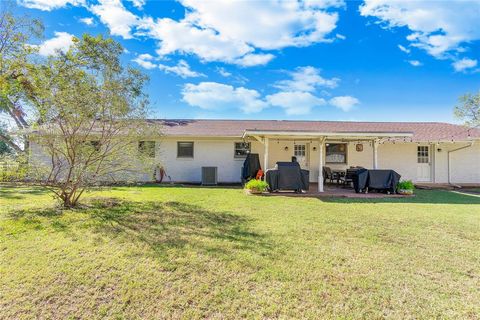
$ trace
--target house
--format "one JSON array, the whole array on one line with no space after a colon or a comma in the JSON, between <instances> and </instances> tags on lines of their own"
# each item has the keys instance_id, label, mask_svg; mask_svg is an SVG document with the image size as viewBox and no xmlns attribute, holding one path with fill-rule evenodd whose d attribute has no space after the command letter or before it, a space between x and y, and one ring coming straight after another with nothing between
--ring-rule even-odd
<instances>
[{"instance_id":1,"label":"house","mask_svg":"<svg viewBox=\"0 0 480 320\"><path fill-rule=\"evenodd\" d=\"M216 167L216 175L219 183L239 183L241 179L241 169L247 152L259 153L262 168L273 168L278 161L290 161L293 155L303 168L310 170L310 182L318 182L318 191L323 191L322 167L327 166L333 169L341 170L353 166L361 166L366 168L393 169L402 175L402 179L410 179L417 183L480 185L480 130L467 128L461 125L433 122L360 122L314 121L240 120L147 120L153 124L161 124L163 134L157 138L138 142L152 148L152 154L164 168L172 182L200 183L202 179L202 167ZM149 172L139 177L139 181L152 181L153 174Z\"/></svg>"},{"instance_id":2,"label":"house","mask_svg":"<svg viewBox=\"0 0 480 320\"><path fill-rule=\"evenodd\" d=\"M263 168L273 168L277 161L290 161L294 155L303 167L310 170L310 182L320 182L318 191L323 191L322 166L328 166L334 169L345 169L351 166L362 166L366 168L392 169L401 174L403 179L410 179L415 182L432 183L480 184L480 130L453 124L432 122L413 123L403 122L357 122L311 121L241 120L155 120L161 122L164 136L158 140L156 154L173 182L201 182L202 167L217 167L217 175L219 183L238 183L244 158L247 152L259 153Z\"/></svg>"}]
</instances>

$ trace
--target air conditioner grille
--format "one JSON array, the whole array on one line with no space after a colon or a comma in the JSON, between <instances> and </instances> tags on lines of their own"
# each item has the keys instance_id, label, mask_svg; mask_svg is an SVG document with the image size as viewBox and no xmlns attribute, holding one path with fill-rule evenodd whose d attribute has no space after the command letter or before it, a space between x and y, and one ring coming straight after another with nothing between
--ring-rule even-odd
<instances>
[{"instance_id":1,"label":"air conditioner grille","mask_svg":"<svg viewBox=\"0 0 480 320\"><path fill-rule=\"evenodd\" d=\"M202 185L216 185L217 183L217 167L202 167Z\"/></svg>"}]
</instances>

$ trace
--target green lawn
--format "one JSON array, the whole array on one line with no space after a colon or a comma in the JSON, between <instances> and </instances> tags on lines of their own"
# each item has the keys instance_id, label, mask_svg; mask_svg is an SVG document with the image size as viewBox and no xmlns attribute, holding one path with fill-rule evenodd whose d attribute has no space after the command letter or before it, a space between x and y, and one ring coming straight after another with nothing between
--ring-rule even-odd
<instances>
[{"instance_id":1,"label":"green lawn","mask_svg":"<svg viewBox=\"0 0 480 320\"><path fill-rule=\"evenodd\" d=\"M108 318L120 319L199 318L396 318L479 318L480 311L480 196L458 194L446 191L419 191L416 198L369 200L247 196L238 188L122 187L88 193L81 210L57 211L51 196L40 189L0 187L0 319L41 318L45 319Z\"/></svg>"}]
</instances>

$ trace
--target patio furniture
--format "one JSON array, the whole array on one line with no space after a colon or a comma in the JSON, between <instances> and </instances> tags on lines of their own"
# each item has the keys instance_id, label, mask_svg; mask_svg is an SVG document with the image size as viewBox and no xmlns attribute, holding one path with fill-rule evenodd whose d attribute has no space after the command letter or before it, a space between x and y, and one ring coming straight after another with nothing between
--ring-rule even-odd
<instances>
[{"instance_id":1,"label":"patio furniture","mask_svg":"<svg viewBox=\"0 0 480 320\"><path fill-rule=\"evenodd\" d=\"M331 183L335 183L336 181L337 185L340 177L340 175L338 172L332 171L330 167L323 167L323 171L324 183L326 183L329 179Z\"/></svg>"},{"instance_id":2,"label":"patio furniture","mask_svg":"<svg viewBox=\"0 0 480 320\"><path fill-rule=\"evenodd\" d=\"M358 169L356 168L354 169L346 169L345 174L345 175L339 178L339 182L344 185L342 186L345 187L348 185L351 185L353 182L354 177Z\"/></svg>"},{"instance_id":3,"label":"patio furniture","mask_svg":"<svg viewBox=\"0 0 480 320\"><path fill-rule=\"evenodd\" d=\"M242 182L244 183L251 179L252 179L256 178L258 171L262 169L261 168L259 159L259 155L255 153L248 153L243 164L242 171Z\"/></svg>"},{"instance_id":4,"label":"patio furniture","mask_svg":"<svg viewBox=\"0 0 480 320\"><path fill-rule=\"evenodd\" d=\"M358 168L353 176L353 186L356 193L359 193L363 191L367 192L368 182L369 170L368 170L364 168Z\"/></svg>"},{"instance_id":5,"label":"patio furniture","mask_svg":"<svg viewBox=\"0 0 480 320\"><path fill-rule=\"evenodd\" d=\"M396 187L401 177L402 176L393 170L368 170L368 182L367 184L368 190L374 190L381 191L389 193L396 193Z\"/></svg>"},{"instance_id":6,"label":"patio furniture","mask_svg":"<svg viewBox=\"0 0 480 320\"><path fill-rule=\"evenodd\" d=\"M309 171L301 169L299 163L295 162L277 162L277 169L271 169L267 170L266 175L266 181L269 185L269 189L272 193L274 191L285 190L291 190L297 192L305 191L309 189Z\"/></svg>"}]
</instances>

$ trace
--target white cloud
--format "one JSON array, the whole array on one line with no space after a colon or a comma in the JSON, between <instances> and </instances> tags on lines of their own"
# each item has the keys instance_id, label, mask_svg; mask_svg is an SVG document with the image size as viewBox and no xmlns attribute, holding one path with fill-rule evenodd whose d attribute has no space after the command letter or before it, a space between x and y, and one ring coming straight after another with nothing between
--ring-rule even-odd
<instances>
[{"instance_id":1,"label":"white cloud","mask_svg":"<svg viewBox=\"0 0 480 320\"><path fill-rule=\"evenodd\" d=\"M196 77L204 77L205 75L201 73L191 70L190 67L186 61L182 60L180 60L177 65L173 66L168 66L163 64L159 64L158 67L161 70L167 72L165 73L170 73L175 74L183 78Z\"/></svg>"},{"instance_id":2,"label":"white cloud","mask_svg":"<svg viewBox=\"0 0 480 320\"><path fill-rule=\"evenodd\" d=\"M123 37L124 39L128 39L132 38L132 33L131 35L132 28L136 26L139 22L138 17L126 9L123 5L120 0L100 0L98 5L91 6L90 10L99 17L101 21L109 27L111 34Z\"/></svg>"},{"instance_id":3,"label":"white cloud","mask_svg":"<svg viewBox=\"0 0 480 320\"><path fill-rule=\"evenodd\" d=\"M145 30L148 35L160 41L159 47L157 51L158 55L167 55L175 53L195 54L204 61L223 61L231 63L249 53L253 51L253 48L246 44L239 41L233 41L221 35L210 29L201 29L193 26L186 22L180 22L167 18L158 19L155 21L151 19L144 19L139 27Z\"/></svg>"},{"instance_id":4,"label":"white cloud","mask_svg":"<svg viewBox=\"0 0 480 320\"><path fill-rule=\"evenodd\" d=\"M411 50L407 48L402 45L398 45L398 48L403 52L408 54L412 51Z\"/></svg>"},{"instance_id":5,"label":"white cloud","mask_svg":"<svg viewBox=\"0 0 480 320\"><path fill-rule=\"evenodd\" d=\"M217 67L216 70L218 73L224 77L228 77L232 76L232 73L228 72L225 68L221 67Z\"/></svg>"},{"instance_id":6,"label":"white cloud","mask_svg":"<svg viewBox=\"0 0 480 320\"><path fill-rule=\"evenodd\" d=\"M203 28L209 28L215 30L220 34L225 37L247 43L262 49L278 49L290 46L304 46L316 42L326 41L329 33L335 29L338 18L337 13L331 13L323 10L332 5L338 6L338 1L319 1L320 6L313 6L306 3L294 1L278 1L274 0L256 1L209 1L183 0L182 4L190 10L187 14L185 19L193 24Z\"/></svg>"},{"instance_id":7,"label":"white cloud","mask_svg":"<svg viewBox=\"0 0 480 320\"><path fill-rule=\"evenodd\" d=\"M334 106L344 111L349 111L355 106L359 104L360 102L357 98L350 96L338 96L329 100L329 103Z\"/></svg>"},{"instance_id":8,"label":"white cloud","mask_svg":"<svg viewBox=\"0 0 480 320\"><path fill-rule=\"evenodd\" d=\"M336 37L337 38L341 40L345 40L346 38L346 36L341 34L338 34L337 32Z\"/></svg>"},{"instance_id":9,"label":"white cloud","mask_svg":"<svg viewBox=\"0 0 480 320\"><path fill-rule=\"evenodd\" d=\"M430 55L441 59L450 57L451 53L459 52L465 49L461 46L473 41L480 39L480 28L476 27L479 23L480 7L480 1L440 1L436 2L426 1L401 1L379 0L365 0L364 4L360 6L361 15L375 17L388 28L401 27L407 27L412 33L406 38L411 42L411 46L417 47L427 51Z\"/></svg>"},{"instance_id":10,"label":"white cloud","mask_svg":"<svg viewBox=\"0 0 480 320\"><path fill-rule=\"evenodd\" d=\"M260 99L260 94L255 90L247 89L243 87L236 88L232 86L214 82L202 82L197 85L189 83L184 86L182 92L183 100L192 106L195 106L207 110L218 110L239 108L246 113L252 113L259 112L268 106L267 103Z\"/></svg>"},{"instance_id":11,"label":"white cloud","mask_svg":"<svg viewBox=\"0 0 480 320\"><path fill-rule=\"evenodd\" d=\"M91 17L86 17L84 18L80 18L79 21L89 26L94 25L94 19Z\"/></svg>"},{"instance_id":12,"label":"white cloud","mask_svg":"<svg viewBox=\"0 0 480 320\"><path fill-rule=\"evenodd\" d=\"M54 9L57 9L70 5L76 6L85 5L85 0L17 0L18 4L28 8L37 9L44 11L50 11Z\"/></svg>"},{"instance_id":13,"label":"white cloud","mask_svg":"<svg viewBox=\"0 0 480 320\"><path fill-rule=\"evenodd\" d=\"M146 1L147 0L127 0L131 2L132 2L133 6L139 9L140 9L145 5Z\"/></svg>"},{"instance_id":14,"label":"white cloud","mask_svg":"<svg viewBox=\"0 0 480 320\"><path fill-rule=\"evenodd\" d=\"M317 97L308 92L294 91L288 92L281 92L266 96L266 99L270 105L280 107L284 109L287 115L300 115L309 114L313 107L325 105L325 99Z\"/></svg>"},{"instance_id":15,"label":"white cloud","mask_svg":"<svg viewBox=\"0 0 480 320\"><path fill-rule=\"evenodd\" d=\"M58 51L65 52L69 49L73 42L72 39L73 35L66 32L55 32L55 37L52 38L45 41L37 47L39 49L38 53L43 56L55 55Z\"/></svg>"},{"instance_id":16,"label":"white cloud","mask_svg":"<svg viewBox=\"0 0 480 320\"><path fill-rule=\"evenodd\" d=\"M268 0L262 1L206 1L182 0L181 4L186 8L185 18L178 20L163 18L155 19L151 17L137 18L138 35L144 35L158 40L159 47L157 51L159 55L167 55L176 53L197 55L202 61L220 61L244 66L265 65L274 58L274 54L260 51L275 50L291 46L299 47L321 42L331 42L335 38L328 35L336 28L338 17L337 13L327 9L343 5L343 1L313 1L305 2ZM131 30L134 25L130 25L127 29Z\"/></svg>"},{"instance_id":17,"label":"white cloud","mask_svg":"<svg viewBox=\"0 0 480 320\"><path fill-rule=\"evenodd\" d=\"M411 65L416 67L421 66L422 66L422 63L420 61L416 60L408 60L408 61Z\"/></svg>"},{"instance_id":18,"label":"white cloud","mask_svg":"<svg viewBox=\"0 0 480 320\"><path fill-rule=\"evenodd\" d=\"M335 88L340 80L341 79L335 78L327 79L322 77L320 74L320 70L311 66L307 66L305 67L299 67L294 71L289 73L292 79L279 81L274 84L274 87L278 88L285 91L305 91L310 92L314 91L319 87Z\"/></svg>"},{"instance_id":19,"label":"white cloud","mask_svg":"<svg viewBox=\"0 0 480 320\"><path fill-rule=\"evenodd\" d=\"M132 60L141 66L146 69L152 69L157 68L157 65L151 61L155 60L153 59L155 58L151 55L147 53L148 54L142 54L138 55L135 59Z\"/></svg>"},{"instance_id":20,"label":"white cloud","mask_svg":"<svg viewBox=\"0 0 480 320\"><path fill-rule=\"evenodd\" d=\"M236 60L235 59L235 64L237 64L246 67L262 65L265 65L275 57L274 55L270 54L248 54Z\"/></svg>"},{"instance_id":21,"label":"white cloud","mask_svg":"<svg viewBox=\"0 0 480 320\"><path fill-rule=\"evenodd\" d=\"M463 59L456 61L451 65L454 67L455 71L460 72L476 67L478 63L478 61L473 59L463 58Z\"/></svg>"}]
</instances>

